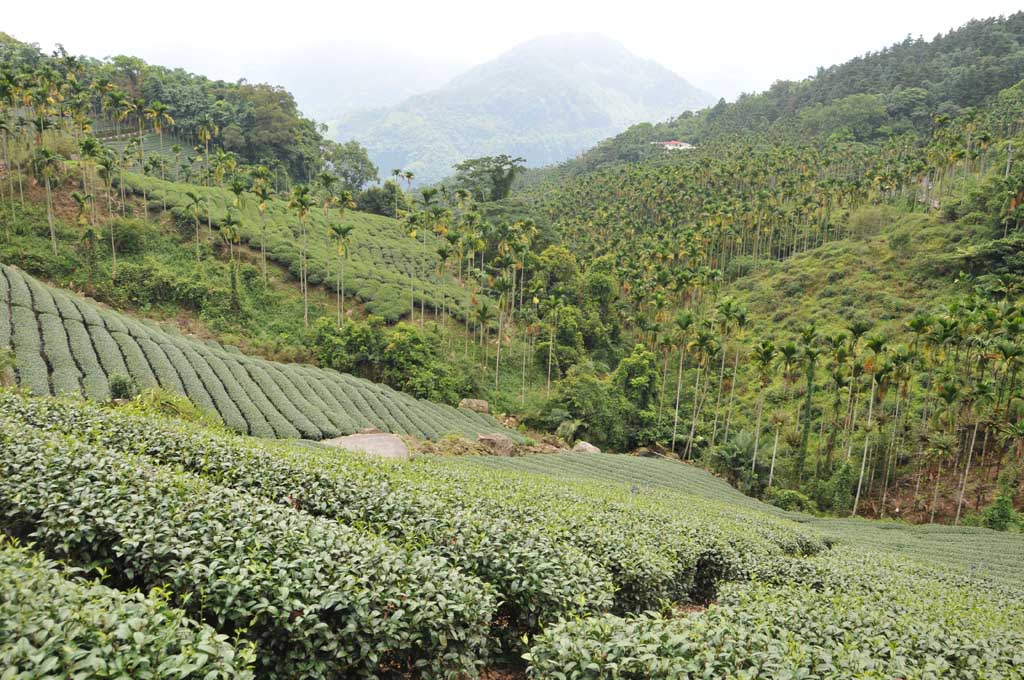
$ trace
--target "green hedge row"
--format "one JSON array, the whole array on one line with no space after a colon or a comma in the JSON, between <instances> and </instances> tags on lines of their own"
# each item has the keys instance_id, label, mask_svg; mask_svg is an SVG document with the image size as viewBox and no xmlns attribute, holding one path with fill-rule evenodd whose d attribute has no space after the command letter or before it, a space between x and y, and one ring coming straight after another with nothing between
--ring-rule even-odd
<instances>
[{"instance_id":1,"label":"green hedge row","mask_svg":"<svg viewBox=\"0 0 1024 680\"><path fill-rule=\"evenodd\" d=\"M496 588L502 605L496 609L494 635L506 649L519 648L522 634L537 632L542 624L567 616L603 610L612 604L612 588L608 574L581 551L554 538L540 528L467 506L454 509L446 495L411 490L398 475L401 469L319 447L298 447L283 444L258 446L253 440L217 435L168 421L136 417L70 402L24 398L0 391L0 412L36 427L88 437L97 444L126 453L143 454L158 462L179 465L216 483L353 526L364 527L444 557L461 570L475 575Z\"/></svg>"},{"instance_id":2,"label":"green hedge row","mask_svg":"<svg viewBox=\"0 0 1024 680\"><path fill-rule=\"evenodd\" d=\"M52 290L15 268L0 265L10 304L0 305L0 323L12 328L11 344L17 353L19 382L35 394L68 393L103 399L109 394L108 378L115 374L129 374L141 388L158 386L189 397L198 407L218 415L228 426L240 432L265 437L321 439L351 433L367 427L434 440L450 434L473 437L482 432L504 431L492 418L420 400L375 383L308 366L286 365L250 358L212 342L199 341L168 332ZM92 343L84 342L83 331Z\"/></svg>"},{"instance_id":3,"label":"green hedge row","mask_svg":"<svg viewBox=\"0 0 1024 680\"><path fill-rule=\"evenodd\" d=\"M446 307L461 315L468 308L469 296L450 275L440 280L436 274L437 258L436 254L437 240L433 233L421 234L421 240L410 239L395 220L348 210L343 219L354 228L351 238L350 256L346 263L346 292L360 300L369 312L395 322L410 311L410 282L414 282L416 305L423 299L430 308L440 309L443 298ZM260 217L254 201L247 201L236 213L240 220L240 233L243 240L258 249L266 231L265 244L268 258L287 267L297 279L299 251L294 235L297 219L284 199L269 200L265 217ZM155 203L167 202L169 210L180 224L192 226L193 218L186 208L185 191L192 191L208 198L213 225L220 225L235 197L222 188L181 184L130 173L124 176L126 188L140 195L144 190ZM310 212L308 231L308 270L310 283L334 290L337 264L336 242L321 210Z\"/></svg>"},{"instance_id":4,"label":"green hedge row","mask_svg":"<svg viewBox=\"0 0 1024 680\"><path fill-rule=\"evenodd\" d=\"M633 619L604 616L561 623L547 629L527 655L530 677L593 680L608 678L674 680L681 678L895 678L971 680L1018 679L1024 676L1024 611L1019 594L1009 598L960 579L956 582L920 573L913 565L870 554L839 553L815 560L814 571L830 574L813 588L796 582L781 584L732 584L723 588L719 601L700 614L667 619L650 613Z\"/></svg>"},{"instance_id":5,"label":"green hedge row","mask_svg":"<svg viewBox=\"0 0 1024 680\"><path fill-rule=\"evenodd\" d=\"M59 395L63 394L80 396L82 392L81 387L81 374L72 354L63 322L57 315L46 312L38 315L38 323L42 334L43 346L51 368L51 380L53 392Z\"/></svg>"},{"instance_id":6,"label":"green hedge row","mask_svg":"<svg viewBox=\"0 0 1024 680\"><path fill-rule=\"evenodd\" d=\"M403 672L432 677L474 673L484 654L494 601L489 589L475 579L465 577L441 559L395 547L369 534L275 504L67 437L52 435L6 418L0 421L0 520L7 532L32 538L48 555L107 573L112 581L126 587L166 587L173 603L195 617L255 645L259 676L271 678L378 677L381 673Z\"/></svg>"},{"instance_id":7,"label":"green hedge row","mask_svg":"<svg viewBox=\"0 0 1024 680\"><path fill-rule=\"evenodd\" d=\"M56 563L45 560L40 554L18 547L0 537L0 670L0 676L6 679L53 678L87 678L94 680L129 678L136 680L178 678L200 680L252 680L253 653L246 645L237 650L209 626L193 623L181 610L170 607L158 590L146 597L136 592L126 593L81 579Z\"/></svg>"},{"instance_id":8,"label":"green hedge row","mask_svg":"<svg viewBox=\"0 0 1024 680\"><path fill-rule=\"evenodd\" d=\"M484 504L490 513L544 528L559 540L576 546L612 573L616 586L616 608L620 613L659 609L663 600L704 602L715 597L716 585L719 581L750 578L752 567L774 563L789 555L815 554L825 547L813 531L758 513L737 514L729 506L682 495L633 493L625 486L552 479L488 469L462 461L424 458L405 468L405 483L442 496L451 507L458 508L469 502L477 510Z\"/></svg>"}]
</instances>

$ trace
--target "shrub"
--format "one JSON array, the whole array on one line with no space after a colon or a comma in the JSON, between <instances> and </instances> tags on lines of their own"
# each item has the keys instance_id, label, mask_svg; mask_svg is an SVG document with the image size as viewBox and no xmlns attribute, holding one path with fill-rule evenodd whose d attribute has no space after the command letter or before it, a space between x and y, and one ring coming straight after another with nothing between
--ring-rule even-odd
<instances>
[{"instance_id":1,"label":"shrub","mask_svg":"<svg viewBox=\"0 0 1024 680\"><path fill-rule=\"evenodd\" d=\"M28 400L10 393L0 393L0 412L32 426L89 438L91 442L124 454L141 454L158 463L176 465L216 483L286 507L298 506L306 513L370 529L404 543L424 546L447 559L452 565L495 586L502 602L495 618L495 636L504 647L516 648L523 633L538 631L540 624L580 612L599 611L611 604L611 586L608 574L580 551L551 537L542 528L497 516L483 500L474 509L472 499L462 498L463 510L457 511L453 491L423 489L391 479L387 471L370 462L336 456L336 452L317 449L276 447L268 451L233 436L220 436L169 423L53 400Z\"/></svg>"},{"instance_id":2,"label":"shrub","mask_svg":"<svg viewBox=\"0 0 1024 680\"><path fill-rule=\"evenodd\" d=\"M785 510L813 513L816 513L818 509L816 503L809 497L795 490L772 488L768 495L768 501L774 505Z\"/></svg>"},{"instance_id":3,"label":"shrub","mask_svg":"<svg viewBox=\"0 0 1024 680\"><path fill-rule=\"evenodd\" d=\"M109 385L111 398L117 400L130 400L138 394L138 387L133 377L123 374L112 374L109 379Z\"/></svg>"},{"instance_id":4,"label":"shrub","mask_svg":"<svg viewBox=\"0 0 1024 680\"><path fill-rule=\"evenodd\" d=\"M608 678L658 680L731 677L909 678L938 677L962 680L1019 676L1023 636L999 616L977 617L977 607L1013 606L1008 599L942 581L908 564L869 554L870 561L849 566L827 557L803 562L787 579L813 579L816 588L791 582L784 584L731 584L722 590L719 601L699 615L666 618L649 613L633 619L605 616L560 623L548 628L524 657L529 663L528 677L584 680ZM861 561L846 553L839 560L852 564Z\"/></svg>"},{"instance_id":5,"label":"shrub","mask_svg":"<svg viewBox=\"0 0 1024 680\"><path fill-rule=\"evenodd\" d=\"M246 644L237 650L209 626L192 622L183 611L168 606L166 592L155 588L147 597L137 592L125 593L75 577L75 572L0 538L0 581L5 585L0 592L0 662L4 678L85 677L98 680L128 677L143 680L172 677L217 680L252 679L253 652Z\"/></svg>"},{"instance_id":6,"label":"shrub","mask_svg":"<svg viewBox=\"0 0 1024 680\"><path fill-rule=\"evenodd\" d=\"M259 675L271 678L377 677L384 668L415 670L428 678L472 671L482 652L494 603L490 591L474 579L464 577L440 559L395 547L369 534L204 482L190 475L147 464L73 439L53 437L6 419L0 433L0 521L12 534L30 534L50 554L108 574L113 582L124 586L167 587L176 606L256 645Z\"/></svg>"}]
</instances>

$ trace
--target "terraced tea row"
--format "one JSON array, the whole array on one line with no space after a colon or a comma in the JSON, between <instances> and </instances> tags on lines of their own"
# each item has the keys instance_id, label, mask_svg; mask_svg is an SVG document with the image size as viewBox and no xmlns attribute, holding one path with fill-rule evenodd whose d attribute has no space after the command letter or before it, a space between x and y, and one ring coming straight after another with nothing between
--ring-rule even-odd
<instances>
[{"instance_id":1,"label":"terraced tea row","mask_svg":"<svg viewBox=\"0 0 1024 680\"><path fill-rule=\"evenodd\" d=\"M110 583L123 587L165 588L175 606L256 647L258 675L270 678L378 677L382 672L416 672L427 678L472 671L484 656L494 599L490 588L452 568L445 560L389 543L371 534L210 483L192 475L159 466L65 436L44 432L4 417L0 422L0 520L6 533L34 540L47 554L107 575Z\"/></svg>"},{"instance_id":2,"label":"terraced tea row","mask_svg":"<svg viewBox=\"0 0 1024 680\"><path fill-rule=\"evenodd\" d=\"M858 546L828 550L816 531L753 507L647 486L583 479L580 467L561 478L512 470L468 459L422 457L398 466L314 445L252 439L73 399L39 399L0 390L0 528L19 536L31 535L50 556L104 568L115 586L163 583L173 603L221 631L236 630L239 615L253 617L241 640L255 644L257 672L268 677L395 674L472 676L493 657L526 653L531 677L593 678L788 677L1020 678L1024 631L1024 595L1018 587L1005 587ZM677 606L707 602L707 609L685 615ZM598 469L610 469L608 457L594 456ZM204 592L202 606L185 594ZM372 632L375 647L360 642Z\"/></svg>"},{"instance_id":3,"label":"terraced tea row","mask_svg":"<svg viewBox=\"0 0 1024 680\"><path fill-rule=\"evenodd\" d=\"M639 499L623 499L620 489L598 485L570 485L488 472L458 471L443 459L423 458L410 465L381 465L323 448L259 442L64 401L30 400L5 393L0 396L0 411L30 426L87 438L89 442L125 455L142 455L156 463L178 465L215 483L357 527L368 527L394 540L419 546L495 587L502 604L494 616L499 625L492 634L504 649L517 649L523 633L536 633L545 622L611 609L624 613L660 607L665 602L711 599L719 580L750 577L756 564L763 570L824 548L812 533L780 520L689 499L684 510Z\"/></svg>"},{"instance_id":4,"label":"terraced tea row","mask_svg":"<svg viewBox=\"0 0 1024 680\"><path fill-rule=\"evenodd\" d=\"M906 557L924 564L1009 585L1020 584L1019 565L1024 564L1024 536L974 527L954 527L938 525L910 525L905 523L819 517L783 510L760 502L743 494L724 481L697 467L672 461L603 454L565 454L510 458L477 458L460 460L457 464L510 472L521 471L542 474L556 479L601 481L626 485L643 495L675 492L730 504L733 508L744 508L795 521L817 530L830 541L853 547Z\"/></svg>"},{"instance_id":5,"label":"terraced tea row","mask_svg":"<svg viewBox=\"0 0 1024 680\"><path fill-rule=\"evenodd\" d=\"M983 585L915 569L903 561L860 551L836 551L807 561L817 580L728 584L722 588L717 602L702 613L665 618L652 614L626 619L608 615L561 623L547 629L529 652L529 677L586 680L625 678L672 680L679 678L946 678L958 680L1019 679L1024 658L1024 601L1019 594L986 589Z\"/></svg>"},{"instance_id":6,"label":"terraced tea row","mask_svg":"<svg viewBox=\"0 0 1024 680\"><path fill-rule=\"evenodd\" d=\"M339 280L338 242L331 229L331 224L340 223L353 227L348 246L349 255L344 264L346 293L359 299L367 311L393 322L409 312L412 300L439 311L443 306L461 316L467 307L470 295L449 275L438 274L439 262L436 250L440 243L432 233L422 233L411 239L394 219L347 210L343 218L327 217L319 209L309 212L307 263L310 283L335 291ZM299 271L300 251L298 216L288 209L286 200L269 199L265 213L261 215L254 194L243 194L242 203L236 207L234 195L225 189L164 181L158 178L129 173L124 176L125 187L138 195L146 194L154 206L166 204L178 223L191 231L197 218L204 233L208 222L216 227L224 222L230 210L239 220L238 230L242 240L258 251L265 244L268 258L288 268L297 276ZM203 197L204 202L196 216L187 192Z\"/></svg>"},{"instance_id":7,"label":"terraced tea row","mask_svg":"<svg viewBox=\"0 0 1024 680\"><path fill-rule=\"evenodd\" d=\"M96 401L110 398L109 379L116 375L130 376L141 388L158 387L189 397L201 409L217 415L233 430L261 437L324 439L370 427L397 434L435 440L452 433L469 437L504 430L489 416L417 399L384 386L338 372L300 365L287 365L249 357L214 343L202 342L119 314L49 287L17 269L0 264L0 347L9 346L15 351L17 383L35 395L83 395Z\"/></svg>"},{"instance_id":8,"label":"terraced tea row","mask_svg":"<svg viewBox=\"0 0 1024 680\"><path fill-rule=\"evenodd\" d=\"M4 678L28 678L115 677L119 676L142 680L170 677L206 677L224 680L252 680L253 653L246 645L237 649L209 626L195 623L180 610L170 607L158 590L146 597L138 593L126 593L85 580L70 570L0 537L0 663Z\"/></svg>"}]
</instances>

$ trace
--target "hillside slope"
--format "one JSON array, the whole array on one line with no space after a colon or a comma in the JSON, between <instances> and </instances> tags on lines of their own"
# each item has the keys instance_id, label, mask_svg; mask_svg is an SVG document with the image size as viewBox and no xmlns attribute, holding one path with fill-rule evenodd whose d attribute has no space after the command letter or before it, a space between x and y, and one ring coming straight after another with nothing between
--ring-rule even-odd
<instances>
[{"instance_id":1,"label":"hillside slope","mask_svg":"<svg viewBox=\"0 0 1024 680\"><path fill-rule=\"evenodd\" d=\"M490 417L414 398L391 388L330 370L252 358L213 343L206 343L146 324L49 287L13 267L0 264L0 346L14 349L17 383L33 395L66 394L104 400L110 397L109 381L114 375L130 376L141 387L159 387L186 396L204 410L218 415L229 427L240 432L265 437L323 439L372 427L388 432L435 440L447 434L473 435L504 430Z\"/></svg>"},{"instance_id":2,"label":"hillside slope","mask_svg":"<svg viewBox=\"0 0 1024 680\"><path fill-rule=\"evenodd\" d=\"M448 273L438 274L439 260L436 250L442 242L431 230L420 230L415 240L406 234L402 224L390 218L347 209L340 218L336 211L329 216L314 208L308 215L306 256L309 282L336 293L344 285L346 294L355 297L368 312L392 322L409 313L412 302L438 310L443 307L465 315L469 296ZM284 197L267 200L265 213L261 215L256 197L246 191L238 208L234 207L235 197L225 188L173 182L127 172L123 181L130 192L150 198L150 209L166 207L183 231L193 229L195 216L189 209L188 191L205 200L198 217L202 233L206 233L208 221L217 230L231 213L236 219L239 239L257 251L265 247L268 259L288 268L294 277L299 278L302 239L297 234L299 222ZM351 226L346 257L339 255L338 238L331 229L336 226Z\"/></svg>"},{"instance_id":3,"label":"hillside slope","mask_svg":"<svg viewBox=\"0 0 1024 680\"><path fill-rule=\"evenodd\" d=\"M611 39L595 35L558 35L532 40L493 60L471 70L437 90L412 97L396 107L351 114L333 126L336 139L356 138L368 148L375 163L383 169L400 168L413 171L419 181L432 182L451 174L452 165L467 158L504 153L525 158L530 165L539 166L562 161L631 124L644 120L661 120L682 110L703 108L713 102L711 97L657 64L637 58Z\"/></svg>"}]
</instances>

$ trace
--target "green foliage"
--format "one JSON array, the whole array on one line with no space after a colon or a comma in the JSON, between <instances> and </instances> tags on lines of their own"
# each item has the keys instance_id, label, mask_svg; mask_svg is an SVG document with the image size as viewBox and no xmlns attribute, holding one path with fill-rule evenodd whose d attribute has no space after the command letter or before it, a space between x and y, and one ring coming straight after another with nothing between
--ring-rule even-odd
<instances>
[{"instance_id":1,"label":"green foliage","mask_svg":"<svg viewBox=\"0 0 1024 680\"><path fill-rule=\"evenodd\" d=\"M120 409L133 414L142 416L153 415L161 416L196 424L208 429L216 430L223 429L223 424L209 412L201 410L186 397L160 388L148 388L138 393L126 403L119 405Z\"/></svg>"},{"instance_id":2,"label":"green foliage","mask_svg":"<svg viewBox=\"0 0 1024 680\"><path fill-rule=\"evenodd\" d=\"M805 584L730 586L721 591L718 602L699 615L664 618L654 615L625 619L608 616L563 623L549 628L528 653L529 677L602 678L644 678L715 677L770 674L774 676L847 677L876 674L880 677L927 677L930 673L950 678L1014 677L1020 662L1019 610L1005 617L997 613L999 606L1012 606L1013 599L994 593L977 594L968 587L945 582L902 563L889 561L871 565L845 553L846 564L835 557L816 558L809 563L826 575L824 585ZM977 616L979 607L986 607L987 615Z\"/></svg>"},{"instance_id":3,"label":"green foliage","mask_svg":"<svg viewBox=\"0 0 1024 680\"><path fill-rule=\"evenodd\" d=\"M333 319L321 318L314 323L312 348L321 365L388 385L416 397L454 405L471 392L473 385L467 369L453 365L443 358L439 350L441 340L439 336L407 323L402 323L390 328L385 327L382 319L371 317L364 321L350 321L339 327Z\"/></svg>"},{"instance_id":4,"label":"green foliage","mask_svg":"<svg viewBox=\"0 0 1024 680\"><path fill-rule=\"evenodd\" d=\"M379 321L353 322L339 329L326 319L317 324L312 341L325 365L348 370L371 370L375 379L392 381L405 392L328 370L272 363L165 330L60 294L54 297L50 289L12 267L0 266L4 281L9 284L12 306L0 305L0 318L11 326L18 384L38 395L66 393L102 398L130 399L141 389L161 389L150 393L152 407L164 407L190 418L198 416L183 402L169 403L170 394L187 398L195 407L232 429L255 436L319 439L352 433L368 426L433 440L452 433L473 437L480 433L505 431L489 416L470 415L443 403L432 403L419 397L455 404L471 387L466 368L454 368L437 353L438 339L412 326L385 332Z\"/></svg>"},{"instance_id":5,"label":"green foliage","mask_svg":"<svg viewBox=\"0 0 1024 680\"><path fill-rule=\"evenodd\" d=\"M807 496L795 490L773 488L766 499L772 504L784 510L809 513L815 513L818 509L816 503Z\"/></svg>"},{"instance_id":6,"label":"green foliage","mask_svg":"<svg viewBox=\"0 0 1024 680\"><path fill-rule=\"evenodd\" d=\"M1024 541L1017 533L998 533L985 528L951 527L935 524L912 525L900 522L883 522L852 518L814 517L782 510L745 495L720 478L699 467L670 460L607 454L561 453L509 458L489 457L460 459L459 464L523 475L542 475L558 485L583 481L614 485L620 495L629 490L634 494L660 497L663 501L693 510L696 500L728 505L731 513L748 511L796 520L805 527L816 530L828 544L845 546L852 552L891 555L910 562L930 565L950 573L955 581L970 577L982 578L1008 588L1019 589L1019 564L1024 558ZM856 485L856 478L847 472L836 476L845 476L850 485Z\"/></svg>"},{"instance_id":7,"label":"green foliage","mask_svg":"<svg viewBox=\"0 0 1024 680\"><path fill-rule=\"evenodd\" d=\"M603 449L622 450L628 447L628 434L626 426L626 415L630 410L630 406L621 393L608 382L579 367L573 367L557 385L558 393L553 402L556 408L570 416L575 424L573 435L578 439L584 439Z\"/></svg>"},{"instance_id":8,"label":"green foliage","mask_svg":"<svg viewBox=\"0 0 1024 680\"><path fill-rule=\"evenodd\" d=\"M194 623L184 612L168 605L166 591L157 587L147 597L137 592L126 593L85 580L69 569L0 537L0 579L5 585L0 597L0 664L10 678L83 676L98 680L128 676L142 680L169 677L247 680L254 677L252 671L253 653L245 644L236 649L207 625Z\"/></svg>"},{"instance_id":9,"label":"green foliage","mask_svg":"<svg viewBox=\"0 0 1024 680\"><path fill-rule=\"evenodd\" d=\"M999 492L990 505L983 510L981 518L984 526L999 531L1005 531L1019 525L1020 521L1019 515L1014 509L1014 500L1017 494L1019 471L1011 466L1002 472L999 479Z\"/></svg>"},{"instance_id":10,"label":"green foliage","mask_svg":"<svg viewBox=\"0 0 1024 680\"><path fill-rule=\"evenodd\" d=\"M118 400L129 400L137 396L139 392L137 383L132 376L124 374L113 374L109 376L109 386L111 398Z\"/></svg>"},{"instance_id":11,"label":"green foliage","mask_svg":"<svg viewBox=\"0 0 1024 680\"><path fill-rule=\"evenodd\" d=\"M332 225L339 223L352 227L345 267L346 294L359 300L367 312L393 322L409 311L410 285L414 281L417 305L423 297L427 306L440 310L442 301L456 313L464 313L468 295L449 277L436 274L438 237L431 232L418 239L409 239L399 223L374 215L346 210L343 215L316 209L308 211L306 229L308 281L334 293L339 283L337 241ZM249 200L238 210L233 207L234 197L228 189L190 185L127 173L123 181L130 190L139 194L143 192L166 203L170 212L182 224L192 226L195 218L188 211L187 190L204 197L206 204L199 217L202 223L209 221L216 227L223 225L231 212L238 218L237 230L241 242L257 249L265 248L268 259L287 268L295 279L301 278L302 244L298 217L285 200L273 198L266 201L267 211L261 215L257 201Z\"/></svg>"},{"instance_id":12,"label":"green foliage","mask_svg":"<svg viewBox=\"0 0 1024 680\"><path fill-rule=\"evenodd\" d=\"M343 188L356 193L368 184L379 180L378 169L369 159L366 149L354 139L344 143L325 141L324 160L329 172L339 177Z\"/></svg>"},{"instance_id":13,"label":"green foliage","mask_svg":"<svg viewBox=\"0 0 1024 680\"><path fill-rule=\"evenodd\" d=\"M466 496L457 485L435 484L430 469L425 475L403 468L387 469L367 459L321 448L270 446L173 421L138 416L124 409L108 411L66 401L29 400L4 392L0 396L0 412L36 428L72 434L125 456L140 455L157 464L178 466L209 481L261 499L355 527L371 527L397 543L425 546L465 573L472 574L497 588L501 605L493 615L494 635L503 648L516 648L523 633L537 631L541 622L580 612L603 610L611 603L610 576L578 550L551 537L541 527L495 515L487 497Z\"/></svg>"},{"instance_id":14,"label":"green foliage","mask_svg":"<svg viewBox=\"0 0 1024 680\"><path fill-rule=\"evenodd\" d=\"M453 180L457 186L468 191L476 201L498 201L508 197L515 177L524 167L525 159L509 157L506 153L501 155L467 159L455 165L456 174Z\"/></svg>"},{"instance_id":15,"label":"green foliage","mask_svg":"<svg viewBox=\"0 0 1024 680\"><path fill-rule=\"evenodd\" d=\"M392 546L376 537L200 481L189 475L140 463L106 449L22 427L7 420L0 443L0 520L9 532L30 535L50 555L108 574L114 584L167 588L173 604L254 644L261 677L374 677L393 664L433 678L470 670L481 652L493 607L490 590L452 570L443 560ZM70 511L77 517L74 525L65 521Z\"/></svg>"}]
</instances>

